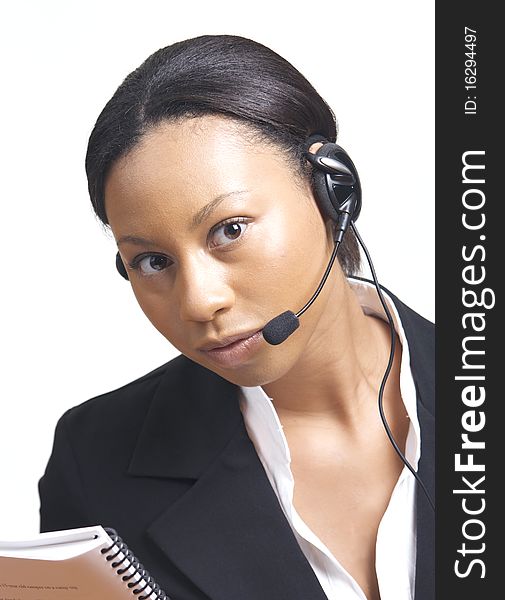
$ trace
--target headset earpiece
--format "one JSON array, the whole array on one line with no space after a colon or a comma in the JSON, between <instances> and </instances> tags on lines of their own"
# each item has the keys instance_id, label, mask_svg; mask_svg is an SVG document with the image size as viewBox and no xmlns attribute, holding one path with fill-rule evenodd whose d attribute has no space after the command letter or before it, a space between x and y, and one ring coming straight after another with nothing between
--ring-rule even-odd
<instances>
[{"instance_id":1,"label":"headset earpiece","mask_svg":"<svg viewBox=\"0 0 505 600\"><path fill-rule=\"evenodd\" d=\"M127 280L129 280L129 278L125 267L119 252L117 252L116 257L116 267L121 276Z\"/></svg>"},{"instance_id":2,"label":"headset earpiece","mask_svg":"<svg viewBox=\"0 0 505 600\"><path fill-rule=\"evenodd\" d=\"M359 177L355 165L343 148L335 143L329 142L322 135L314 134L307 139L305 145L305 155L313 167L313 178L315 195L323 214L344 227L344 232L351 220L355 222L360 214L361 206L361 187ZM314 153L309 152L309 147L316 142L323 142L322 146Z\"/></svg>"}]
</instances>

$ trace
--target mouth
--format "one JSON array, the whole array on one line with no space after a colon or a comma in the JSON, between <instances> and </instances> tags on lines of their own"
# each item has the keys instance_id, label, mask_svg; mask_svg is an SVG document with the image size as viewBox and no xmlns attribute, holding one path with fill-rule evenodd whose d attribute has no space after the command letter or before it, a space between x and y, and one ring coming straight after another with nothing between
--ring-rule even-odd
<instances>
[{"instance_id":1,"label":"mouth","mask_svg":"<svg viewBox=\"0 0 505 600\"><path fill-rule=\"evenodd\" d=\"M201 345L198 349L203 351L207 351L219 348L224 348L231 345L237 341L244 340L249 338L255 334L261 331L261 329L257 329L247 332L241 333L230 336L225 337L220 340L210 341L208 343Z\"/></svg>"},{"instance_id":2,"label":"mouth","mask_svg":"<svg viewBox=\"0 0 505 600\"><path fill-rule=\"evenodd\" d=\"M238 366L250 357L259 347L263 338L261 329L245 334L239 334L224 339L218 343L222 344L217 346L218 342L210 343L200 349L211 361L221 366L229 368Z\"/></svg>"}]
</instances>

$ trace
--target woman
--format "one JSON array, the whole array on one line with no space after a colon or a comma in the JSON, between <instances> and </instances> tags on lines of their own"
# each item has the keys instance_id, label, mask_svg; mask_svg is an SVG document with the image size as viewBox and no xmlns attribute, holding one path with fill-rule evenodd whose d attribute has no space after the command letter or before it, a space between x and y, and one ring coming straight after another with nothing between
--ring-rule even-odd
<instances>
[{"instance_id":1,"label":"woman","mask_svg":"<svg viewBox=\"0 0 505 600\"><path fill-rule=\"evenodd\" d=\"M335 154L336 126L332 111L305 78L285 60L263 45L238 36L216 35L185 40L155 52L123 82L100 114L89 140L86 164L90 195L97 217L112 231L118 247L117 268L129 280L140 307L154 326L181 354L143 377L68 410L57 425L52 455L40 484L42 531L98 524L114 527L169 596L178 599L423 599L433 598L433 515L429 503L433 490L433 326L390 293L383 293L394 326L393 341L386 314L372 282L357 278L361 260L353 223L359 213L359 180L345 152ZM328 172L339 176L353 204L335 216L321 195ZM305 305L325 274L328 279L299 321L288 314L288 332L266 327L276 315ZM387 365L388 375L380 400L395 448L386 432L376 405ZM401 459L400 452L416 472L428 496ZM338 160L326 167L317 161L323 156ZM328 277L327 264L339 252Z\"/></svg>"}]
</instances>

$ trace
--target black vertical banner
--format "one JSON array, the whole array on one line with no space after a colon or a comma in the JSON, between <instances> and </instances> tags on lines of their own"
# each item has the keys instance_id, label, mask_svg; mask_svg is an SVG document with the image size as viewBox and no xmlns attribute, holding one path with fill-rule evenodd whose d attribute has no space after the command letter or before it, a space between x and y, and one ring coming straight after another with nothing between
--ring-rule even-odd
<instances>
[{"instance_id":1,"label":"black vertical banner","mask_svg":"<svg viewBox=\"0 0 505 600\"><path fill-rule=\"evenodd\" d=\"M503 47L499 30L501 20L490 2L436 3L436 224L437 438L436 579L437 599L480 600L503 596L505 568L500 564L505 504L503 492L505 430L502 407L505 397L499 377L505 378L505 365L500 369L504 335L503 310L498 284L503 254L502 243L505 238L503 190L498 190L499 173L505 174L504 151L498 147L498 136L503 136L502 108L498 109L503 79Z\"/></svg>"}]
</instances>

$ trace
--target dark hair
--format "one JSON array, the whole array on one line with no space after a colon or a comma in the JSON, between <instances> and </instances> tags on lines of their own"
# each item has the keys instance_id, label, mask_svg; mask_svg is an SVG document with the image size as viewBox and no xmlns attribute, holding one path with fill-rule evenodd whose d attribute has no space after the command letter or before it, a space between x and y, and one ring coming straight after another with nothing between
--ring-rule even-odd
<instances>
[{"instance_id":1,"label":"dark hair","mask_svg":"<svg viewBox=\"0 0 505 600\"><path fill-rule=\"evenodd\" d=\"M305 139L312 134L320 134L333 143L337 139L337 125L332 110L302 74L286 60L266 46L244 37L231 35L204 35L178 42L156 51L126 77L101 112L90 135L85 163L89 192L94 211L103 224L108 225L104 199L104 185L110 166L135 146L149 129L166 120L210 114L228 117L247 125L252 133L273 144L283 151L293 166L293 171L302 178L311 178L311 170L303 154ZM360 269L360 252L353 230L348 230L341 245L338 257L345 274L354 274Z\"/></svg>"}]
</instances>

